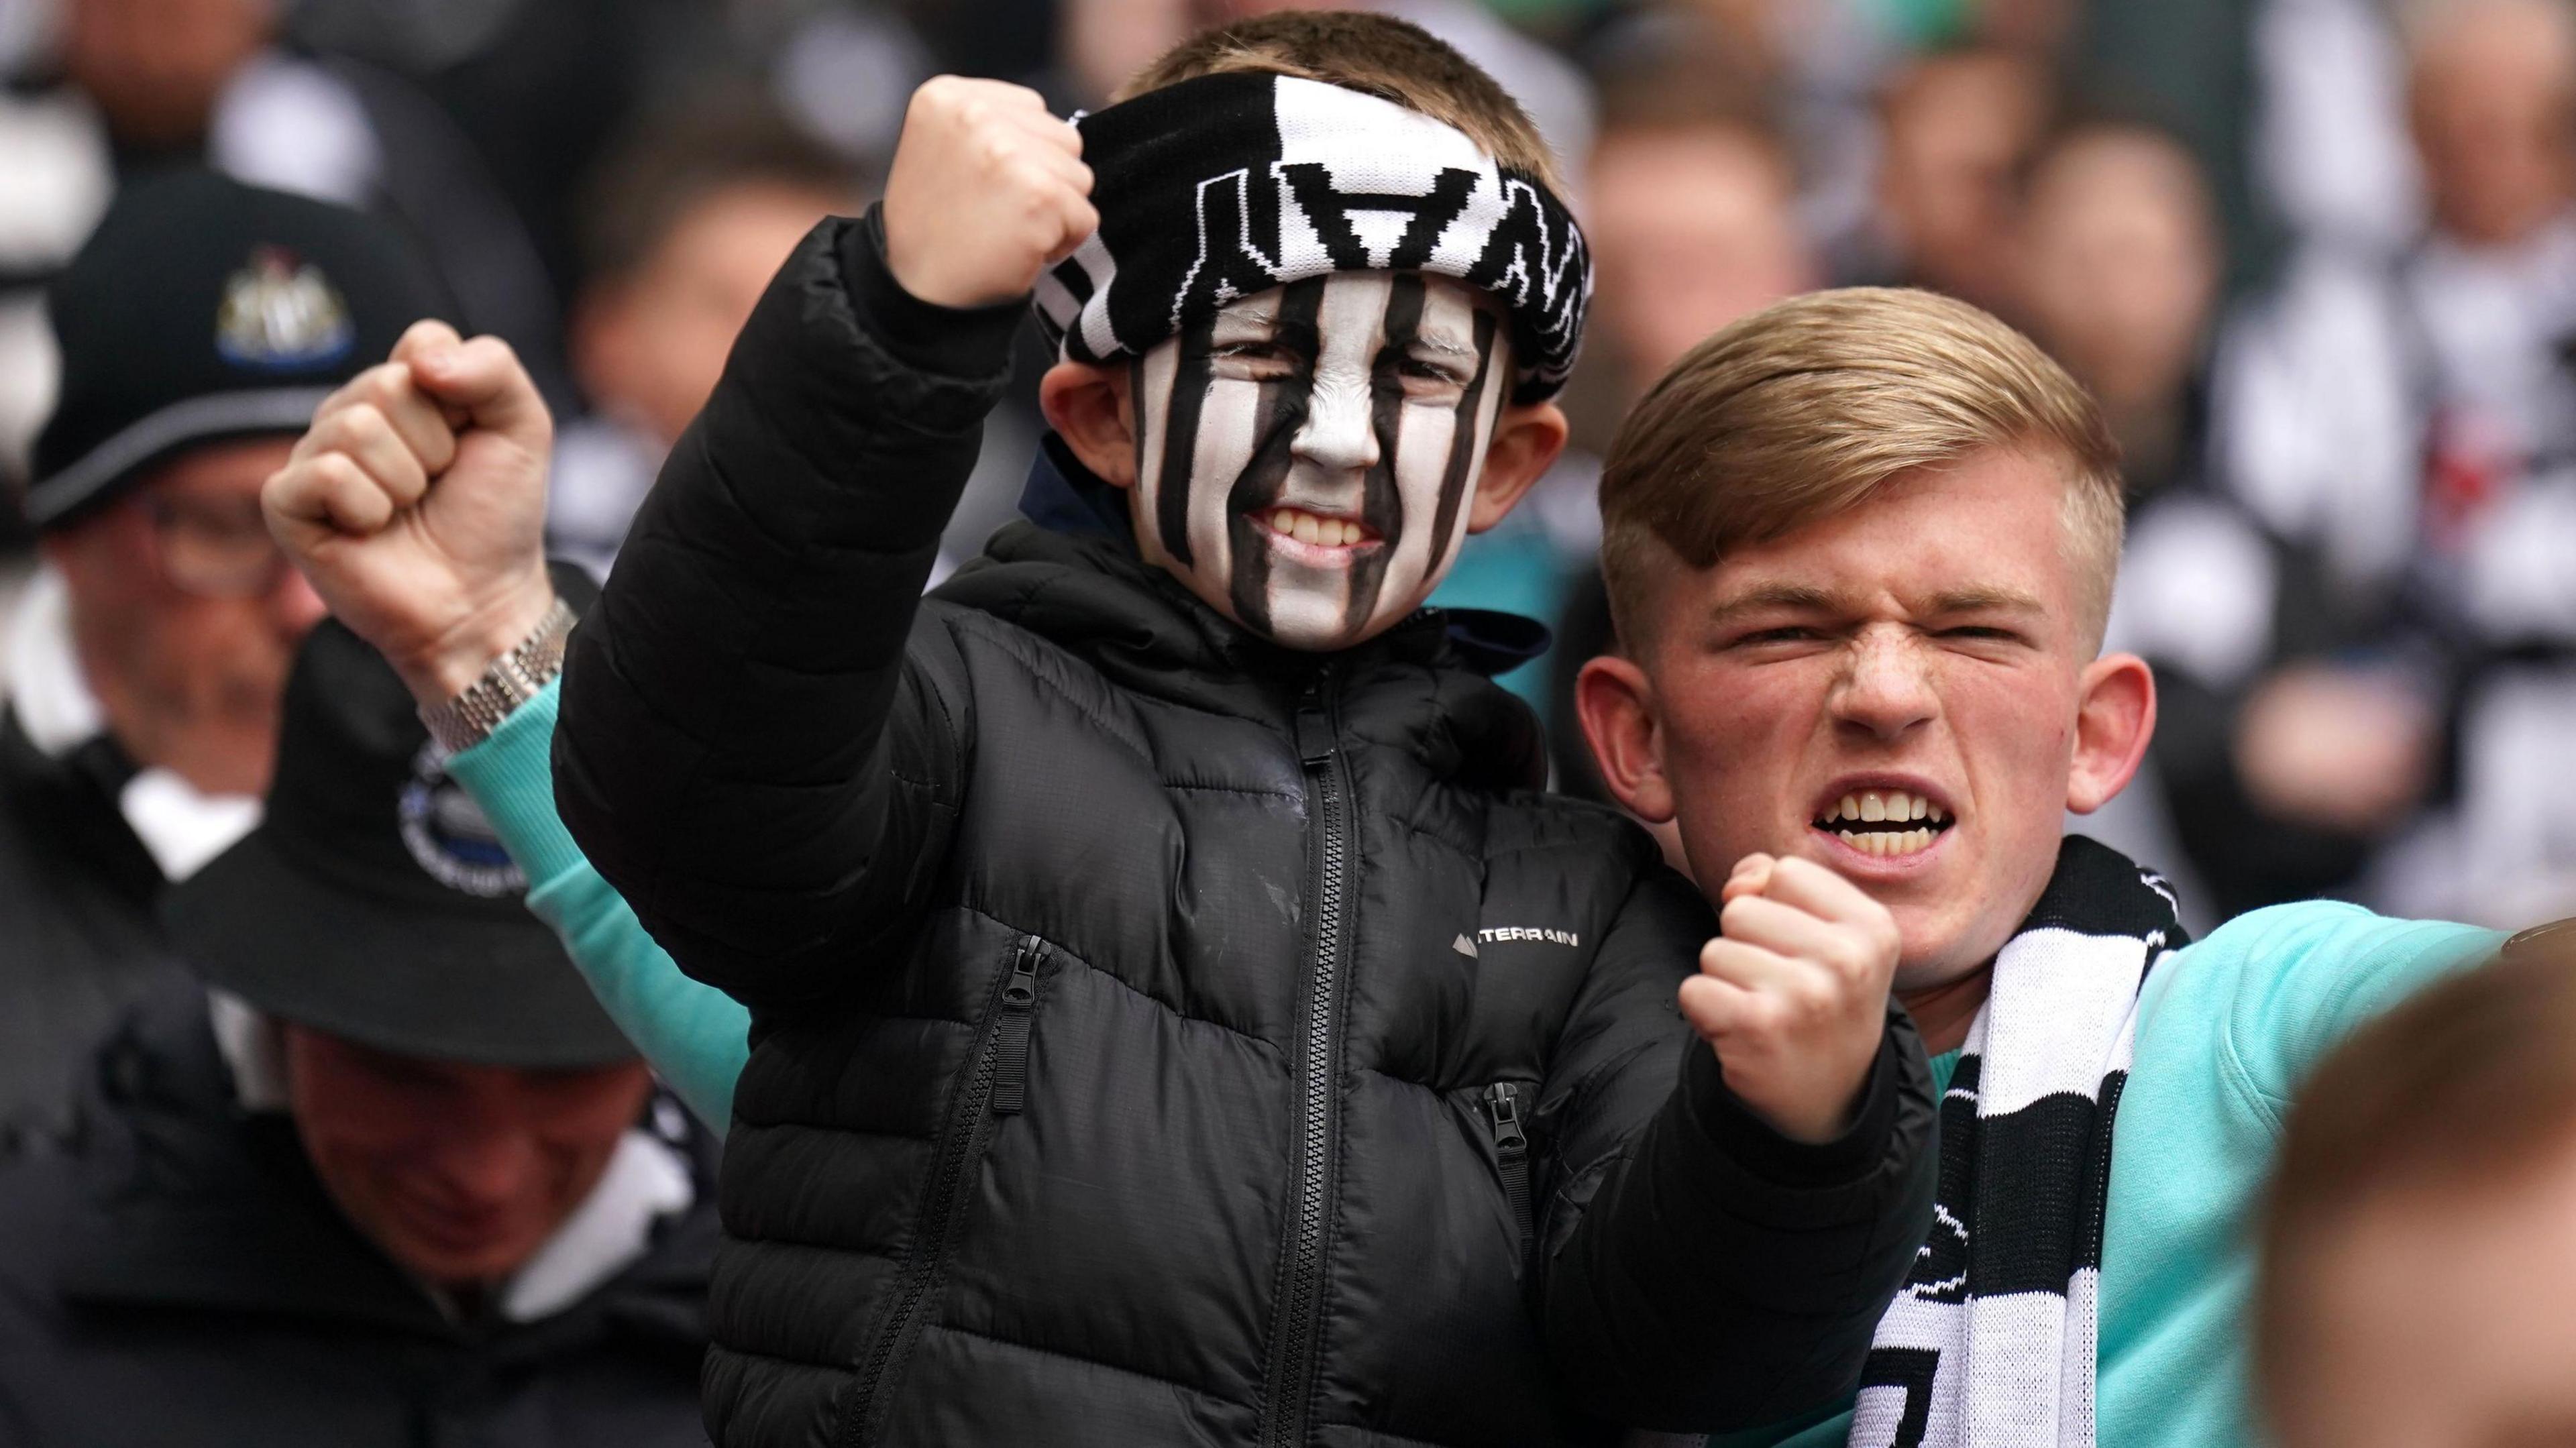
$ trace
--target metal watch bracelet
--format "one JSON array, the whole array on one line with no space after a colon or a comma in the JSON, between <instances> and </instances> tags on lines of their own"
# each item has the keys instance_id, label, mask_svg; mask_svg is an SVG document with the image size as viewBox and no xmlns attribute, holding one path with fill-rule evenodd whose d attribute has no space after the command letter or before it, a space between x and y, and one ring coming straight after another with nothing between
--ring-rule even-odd
<instances>
[{"instance_id":1,"label":"metal watch bracelet","mask_svg":"<svg viewBox=\"0 0 2576 1448\"><path fill-rule=\"evenodd\" d=\"M496 658L473 684L443 704L421 707L418 714L441 749L452 755L482 741L521 705L535 697L562 669L567 639L577 617L559 597L534 629L520 644Z\"/></svg>"}]
</instances>

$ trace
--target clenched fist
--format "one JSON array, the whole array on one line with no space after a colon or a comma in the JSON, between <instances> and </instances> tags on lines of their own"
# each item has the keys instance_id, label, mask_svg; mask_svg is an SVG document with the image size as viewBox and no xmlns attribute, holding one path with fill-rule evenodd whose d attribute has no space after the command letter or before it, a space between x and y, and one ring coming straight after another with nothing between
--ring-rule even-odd
<instances>
[{"instance_id":1,"label":"clenched fist","mask_svg":"<svg viewBox=\"0 0 2576 1448\"><path fill-rule=\"evenodd\" d=\"M1075 127L1049 114L1037 92L1002 82L941 76L924 83L911 98L886 185L882 210L888 265L898 284L921 301L959 309L993 305L1025 295L1046 267L1072 253L1099 225L1089 198L1092 181Z\"/></svg>"},{"instance_id":2,"label":"clenched fist","mask_svg":"<svg viewBox=\"0 0 2576 1448\"><path fill-rule=\"evenodd\" d=\"M444 702L474 682L493 659L520 643L544 617L554 598L543 558L546 477L552 441L551 418L525 368L497 337L462 338L444 323L423 320L404 333L387 362L363 372L324 401L287 464L264 484L263 504L271 532L341 621L384 654L423 704Z\"/></svg>"},{"instance_id":3,"label":"clenched fist","mask_svg":"<svg viewBox=\"0 0 2576 1448\"><path fill-rule=\"evenodd\" d=\"M1760 1116L1792 1140L1816 1144L1845 1130L1882 1042L1888 996L1901 945L1897 924L1885 906L1822 864L1754 853L1740 860L1722 890L1721 935L1701 952L1701 974L1683 983L1678 1000L1685 1017L1717 1053L1730 1089Z\"/></svg>"}]
</instances>

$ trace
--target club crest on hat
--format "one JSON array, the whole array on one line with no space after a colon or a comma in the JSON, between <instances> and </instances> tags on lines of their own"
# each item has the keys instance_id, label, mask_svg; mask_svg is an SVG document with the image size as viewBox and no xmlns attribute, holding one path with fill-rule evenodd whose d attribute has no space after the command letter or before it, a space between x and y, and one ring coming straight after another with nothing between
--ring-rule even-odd
<instances>
[{"instance_id":1,"label":"club crest on hat","mask_svg":"<svg viewBox=\"0 0 2576 1448\"><path fill-rule=\"evenodd\" d=\"M423 870L448 888L485 899L525 892L527 879L505 851L483 811L445 769L443 755L434 742L424 745L414 760L412 778L405 783L398 804L399 830L408 851Z\"/></svg>"},{"instance_id":2,"label":"club crest on hat","mask_svg":"<svg viewBox=\"0 0 2576 1448\"><path fill-rule=\"evenodd\" d=\"M280 246L256 247L243 267L226 280L216 319L216 349L225 359L240 365L273 369L296 369L328 365L344 358L354 343L355 329L346 302L320 268Z\"/></svg>"}]
</instances>

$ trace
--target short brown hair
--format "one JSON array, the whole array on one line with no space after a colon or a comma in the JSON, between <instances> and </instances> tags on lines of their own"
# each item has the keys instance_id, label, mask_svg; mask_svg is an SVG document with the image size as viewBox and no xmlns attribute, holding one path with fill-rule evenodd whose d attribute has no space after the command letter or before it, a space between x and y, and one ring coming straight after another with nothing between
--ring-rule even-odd
<instances>
[{"instance_id":1,"label":"short brown hair","mask_svg":"<svg viewBox=\"0 0 2576 1448\"><path fill-rule=\"evenodd\" d=\"M1257 17L1201 32L1162 55L1122 86L1114 99L1124 99L1199 76L1246 72L1277 74L1317 81L1376 96L1448 124L1468 136L1504 166L1534 175L1562 197L1564 189L1556 157L1523 108L1501 85L1450 46L1408 22L1368 12L1290 11Z\"/></svg>"},{"instance_id":2,"label":"short brown hair","mask_svg":"<svg viewBox=\"0 0 2576 1448\"><path fill-rule=\"evenodd\" d=\"M1650 634L1651 592L1673 563L1704 571L1732 549L1766 542L1862 504L1899 473L1953 464L1988 447L2026 448L2065 459L2070 559L2094 590L2085 624L2098 641L2124 532L2124 500L2116 446L2092 397L2030 340L1976 307L1932 292L1851 287L1793 297L1723 328L1688 353L1631 412L1613 445L1599 491L1604 527L1601 564L1619 636L1633 650Z\"/></svg>"},{"instance_id":3,"label":"short brown hair","mask_svg":"<svg viewBox=\"0 0 2576 1448\"><path fill-rule=\"evenodd\" d=\"M2375 1203L2426 1192L2472 1194L2559 1166L2576 1135L2576 921L2517 936L2493 962L2438 983L2356 1031L2306 1080L2289 1114L2261 1219L2262 1271L2253 1315L2258 1383L2275 1408L2304 1352L2302 1303L2338 1232Z\"/></svg>"}]
</instances>

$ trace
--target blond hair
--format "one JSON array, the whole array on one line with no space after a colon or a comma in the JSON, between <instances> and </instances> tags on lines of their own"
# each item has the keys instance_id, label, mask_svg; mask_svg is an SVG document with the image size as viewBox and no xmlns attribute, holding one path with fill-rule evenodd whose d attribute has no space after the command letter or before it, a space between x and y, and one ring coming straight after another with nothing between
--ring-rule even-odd
<instances>
[{"instance_id":1,"label":"blond hair","mask_svg":"<svg viewBox=\"0 0 2576 1448\"><path fill-rule=\"evenodd\" d=\"M2064 462L2068 555L2083 588L2083 627L2098 646L2124 532L2124 499L2116 446L2093 398L2029 339L1968 303L1916 289L1853 288L1804 294L1746 317L1706 339L1683 358L1627 417L1606 464L1599 495L1604 528L1601 565L1619 638L1635 649L1651 634L1652 594L1675 564L1699 572L1732 550L1769 541L1862 504L1901 473L1953 465L1987 448L2019 448Z\"/></svg>"},{"instance_id":2,"label":"blond hair","mask_svg":"<svg viewBox=\"0 0 2576 1448\"><path fill-rule=\"evenodd\" d=\"M1564 189L1556 157L1522 107L1500 84L1448 45L1408 22L1377 14L1336 11L1290 11L1247 19L1200 33L1172 48L1129 80L1112 99L1121 100L1200 76L1247 72L1283 75L1322 82L1376 96L1450 125L1474 141L1503 166L1534 175L1562 197Z\"/></svg>"}]
</instances>

